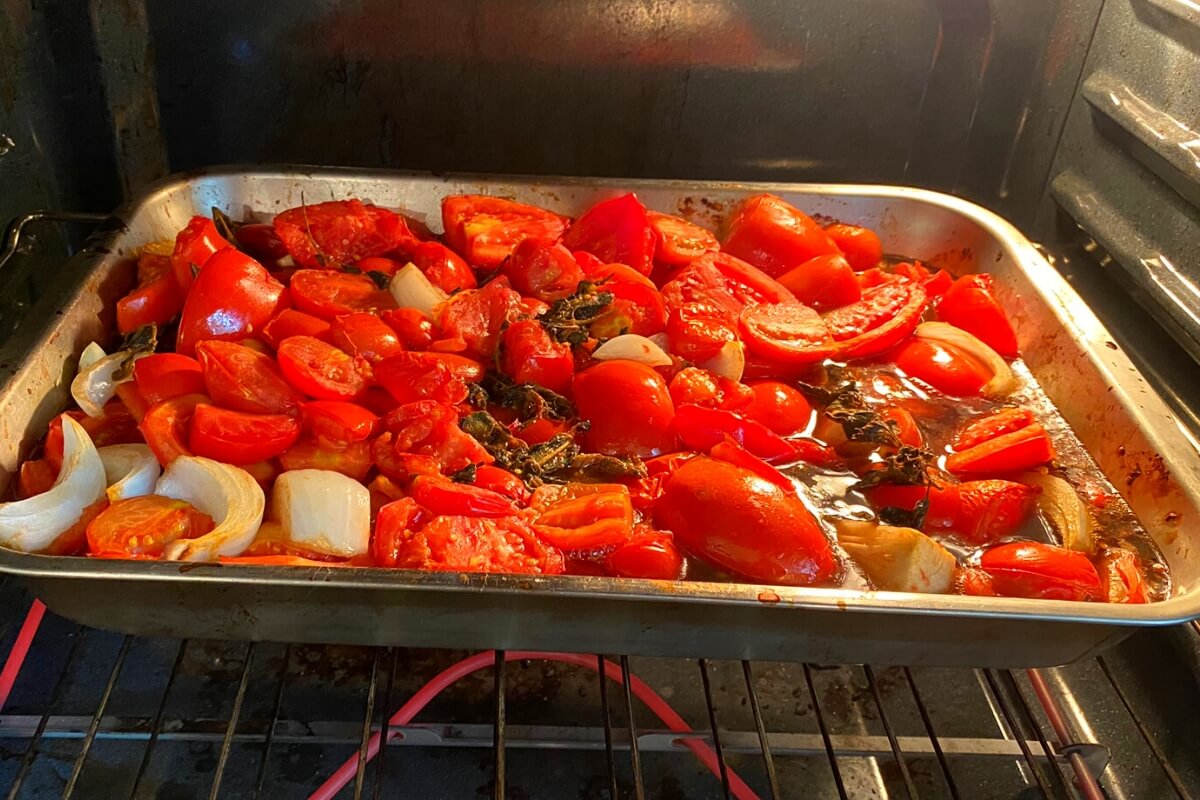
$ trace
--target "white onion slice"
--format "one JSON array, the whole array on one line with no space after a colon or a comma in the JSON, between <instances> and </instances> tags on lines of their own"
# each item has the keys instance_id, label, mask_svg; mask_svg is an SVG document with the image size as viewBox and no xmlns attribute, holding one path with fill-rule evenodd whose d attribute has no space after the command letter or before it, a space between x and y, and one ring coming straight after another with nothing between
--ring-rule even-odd
<instances>
[{"instance_id":1,"label":"white onion slice","mask_svg":"<svg viewBox=\"0 0 1200 800\"><path fill-rule=\"evenodd\" d=\"M110 503L154 493L156 482L161 473L161 467L149 447L144 444L120 444L98 448L98 452L104 467L105 475L108 486L106 493Z\"/></svg>"},{"instance_id":2,"label":"white onion slice","mask_svg":"<svg viewBox=\"0 0 1200 800\"><path fill-rule=\"evenodd\" d=\"M700 367L720 376L736 381L741 381L745 366L745 347L741 341L731 341L724 344L718 354L712 358L699 364Z\"/></svg>"},{"instance_id":3,"label":"white onion slice","mask_svg":"<svg viewBox=\"0 0 1200 800\"><path fill-rule=\"evenodd\" d=\"M108 355L99 344L94 341L86 345L79 358L79 371L81 372L87 369Z\"/></svg>"},{"instance_id":4,"label":"white onion slice","mask_svg":"<svg viewBox=\"0 0 1200 800\"><path fill-rule=\"evenodd\" d=\"M1009 394L1017 388L1018 380L1009 366L997 352L972 334L946 322L924 322L915 329L915 335L919 337L943 342L964 351L986 365L992 372L993 376L982 388L983 394L990 396L1003 396Z\"/></svg>"},{"instance_id":5,"label":"white onion slice","mask_svg":"<svg viewBox=\"0 0 1200 800\"><path fill-rule=\"evenodd\" d=\"M210 561L220 556L239 555L252 543L262 521L265 505L264 493L254 478L245 470L202 457L180 456L173 460L157 483L155 493L188 502L213 519L215 526L208 534L194 539L175 540L166 546L163 557L168 560Z\"/></svg>"},{"instance_id":6,"label":"white onion slice","mask_svg":"<svg viewBox=\"0 0 1200 800\"><path fill-rule=\"evenodd\" d=\"M370 535L370 492L359 482L338 472L316 469L285 471L276 481L272 493L272 517L279 520L287 539L294 545L308 551L343 557L362 555L368 551Z\"/></svg>"},{"instance_id":7,"label":"white onion slice","mask_svg":"<svg viewBox=\"0 0 1200 800\"><path fill-rule=\"evenodd\" d=\"M411 261L402 268L394 275L389 284L389 290L393 297L401 308L407 307L417 309L428 318L433 319L435 308L449 299L449 295L430 281Z\"/></svg>"},{"instance_id":8,"label":"white onion slice","mask_svg":"<svg viewBox=\"0 0 1200 800\"><path fill-rule=\"evenodd\" d=\"M105 475L102 461L88 434L77 421L63 414L63 462L57 479L49 490L20 501L0 504L0 545L27 552L38 552L46 549L63 533L79 521L85 509L102 498L105 490Z\"/></svg>"},{"instance_id":9,"label":"white onion slice","mask_svg":"<svg viewBox=\"0 0 1200 800\"><path fill-rule=\"evenodd\" d=\"M662 348L646 337L635 334L624 334L605 341L591 355L598 360L626 360L637 361L652 367L672 365L672 360Z\"/></svg>"},{"instance_id":10,"label":"white onion slice","mask_svg":"<svg viewBox=\"0 0 1200 800\"><path fill-rule=\"evenodd\" d=\"M72 382L71 387L72 398L89 417L98 417L102 415L104 407L114 395L118 385L133 379L131 373L120 379L115 377L116 373L127 365L130 358L137 359L149 353L138 353L132 354L128 351L121 351L105 356L85 367L83 356L80 360L80 370Z\"/></svg>"},{"instance_id":11,"label":"white onion slice","mask_svg":"<svg viewBox=\"0 0 1200 800\"><path fill-rule=\"evenodd\" d=\"M855 561L879 589L897 591L936 593L946 593L952 588L956 562L955 556L939 543L916 529L883 525L870 521L837 520L836 524L839 544Z\"/></svg>"},{"instance_id":12,"label":"white onion slice","mask_svg":"<svg viewBox=\"0 0 1200 800\"><path fill-rule=\"evenodd\" d=\"M275 260L276 268L281 269L292 268L297 266L293 257L289 254Z\"/></svg>"},{"instance_id":13,"label":"white onion slice","mask_svg":"<svg viewBox=\"0 0 1200 800\"><path fill-rule=\"evenodd\" d=\"M1037 500L1038 508L1060 537L1063 547L1087 554L1094 554L1096 543L1091 515L1085 502L1071 484L1059 477L1039 472L1030 472L1022 475L1018 480L1022 483L1040 488L1041 492Z\"/></svg>"}]
</instances>

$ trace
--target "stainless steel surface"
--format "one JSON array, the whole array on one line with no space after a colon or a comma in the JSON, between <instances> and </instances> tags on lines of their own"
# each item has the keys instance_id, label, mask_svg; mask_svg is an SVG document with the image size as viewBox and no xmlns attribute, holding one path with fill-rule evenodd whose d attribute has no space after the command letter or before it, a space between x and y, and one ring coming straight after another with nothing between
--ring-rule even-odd
<instances>
[{"instance_id":1,"label":"stainless steel surface","mask_svg":"<svg viewBox=\"0 0 1200 800\"><path fill-rule=\"evenodd\" d=\"M85 623L134 633L421 646L521 647L733 658L1013 666L1049 665L1079 659L1128 635L1130 625L1170 623L1200 614L1200 565L1191 555L1200 464L1194 442L1070 288L1021 235L995 215L958 199L919 190L862 186L776 185L411 176L319 169L301 171L228 169L170 179L115 216L124 230L93 242L66 272L86 277L58 314L46 307L48 325L36 341L12 341L0 354L8 382L0 397L0 465L9 472L65 401L69 364L87 342L107 333L105 302L128 283L128 258L138 244L172 235L193 213L217 206L238 217L266 216L301 202L352 195L428 217L436 228L438 202L447 192L480 191L509 195L575 214L603 193L634 187L650 206L710 218L748 191L774 190L811 212L869 225L880 232L888 251L905 253L959 271L983 267L997 276L1030 369L1161 547L1174 575L1176 596L1151 606L1105 605L685 582L623 581L583 577L466 576L373 570L260 568L98 561L0 553L0 569L24 576L52 609Z\"/></svg>"}]
</instances>

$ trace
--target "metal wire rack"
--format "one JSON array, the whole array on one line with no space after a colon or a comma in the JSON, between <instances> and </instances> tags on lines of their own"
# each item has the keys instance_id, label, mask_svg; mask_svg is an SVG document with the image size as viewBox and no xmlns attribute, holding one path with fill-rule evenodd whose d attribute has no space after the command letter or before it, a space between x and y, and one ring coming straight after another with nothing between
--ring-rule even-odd
<instances>
[{"instance_id":1,"label":"metal wire rack","mask_svg":"<svg viewBox=\"0 0 1200 800\"><path fill-rule=\"evenodd\" d=\"M1200 707L1195 675L1157 639L1067 668L1031 672L706 661L617 657L622 682L599 681L596 672L534 660L507 661L498 653L490 668L451 685L410 724L387 729L394 738L371 761L367 745L398 705L461 652L139 638L87 629L47 613L0 721L0 783L8 797L127 798L308 797L345 759L356 759L357 771L338 797L649 798L729 798L735 774L760 797L1027 798L1191 798L1200 784L1200 757L1187 731ZM692 733L669 732L630 696L630 674L639 675L695 727ZM1 585L0 655L6 655L31 599L17 586ZM1166 714L1145 695L1154 685L1138 676L1146 658L1170 685L1173 701ZM716 750L718 769L711 774L684 744L693 737Z\"/></svg>"}]
</instances>

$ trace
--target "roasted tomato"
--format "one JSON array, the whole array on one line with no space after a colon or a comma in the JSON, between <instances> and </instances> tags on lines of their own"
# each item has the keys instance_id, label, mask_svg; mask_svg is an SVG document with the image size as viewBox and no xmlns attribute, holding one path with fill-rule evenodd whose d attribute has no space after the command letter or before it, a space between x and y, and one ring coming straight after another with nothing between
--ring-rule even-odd
<instances>
[{"instance_id":1,"label":"roasted tomato","mask_svg":"<svg viewBox=\"0 0 1200 800\"><path fill-rule=\"evenodd\" d=\"M703 362L718 355L725 345L738 340L737 325L726 320L722 315L713 313L700 304L689 304L672 310L668 318L666 331L671 352L682 359L694 362Z\"/></svg>"},{"instance_id":2,"label":"roasted tomato","mask_svg":"<svg viewBox=\"0 0 1200 800\"><path fill-rule=\"evenodd\" d=\"M572 250L581 250L591 253L607 263L625 264L643 274L649 274L653 265L656 238L646 209L632 193L599 202L586 211L568 230L563 238L564 244Z\"/></svg>"},{"instance_id":3,"label":"roasted tomato","mask_svg":"<svg viewBox=\"0 0 1200 800\"><path fill-rule=\"evenodd\" d=\"M817 256L784 273L778 277L779 282L789 290L799 302L818 310L828 310L854 303L861 298L862 288L849 262L841 254L833 253Z\"/></svg>"},{"instance_id":4,"label":"roasted tomato","mask_svg":"<svg viewBox=\"0 0 1200 800\"><path fill-rule=\"evenodd\" d=\"M387 432L376 439L373 445L373 457L381 472L405 484L416 474L455 473L473 464L490 464L495 460L477 441L459 427L458 413L453 407L430 400L422 400L402 405L387 415L384 422Z\"/></svg>"},{"instance_id":5,"label":"roasted tomato","mask_svg":"<svg viewBox=\"0 0 1200 800\"><path fill-rule=\"evenodd\" d=\"M839 223L835 223L825 227L825 232L838 248L854 270L860 271L874 267L882 258L882 245L878 236L872 231L864 227Z\"/></svg>"},{"instance_id":6,"label":"roasted tomato","mask_svg":"<svg viewBox=\"0 0 1200 800\"><path fill-rule=\"evenodd\" d=\"M502 468L490 465L477 466L473 485L486 489L504 496L523 506L527 504L530 496L528 489L520 478L511 472Z\"/></svg>"},{"instance_id":7,"label":"roasted tomato","mask_svg":"<svg viewBox=\"0 0 1200 800\"><path fill-rule=\"evenodd\" d=\"M483 365L479 362L457 354L429 352L403 352L376 364L374 372L375 378L400 404L425 399L432 399L443 403L456 404L467 400L467 384L480 381L484 373Z\"/></svg>"},{"instance_id":8,"label":"roasted tomato","mask_svg":"<svg viewBox=\"0 0 1200 800\"><path fill-rule=\"evenodd\" d=\"M146 443L161 464L167 467L174 458L184 455L192 455L187 439L188 427L195 409L200 403L209 403L209 398L201 394L189 394L170 398L151 406L139 425Z\"/></svg>"},{"instance_id":9,"label":"roasted tomato","mask_svg":"<svg viewBox=\"0 0 1200 800\"><path fill-rule=\"evenodd\" d=\"M812 423L813 410L806 397L798 390L786 384L775 381L761 381L751 384L753 399L743 413L747 418L760 423L775 433L784 436L794 435L805 430Z\"/></svg>"},{"instance_id":10,"label":"roasted tomato","mask_svg":"<svg viewBox=\"0 0 1200 800\"><path fill-rule=\"evenodd\" d=\"M391 356L403 352L404 348L397 334L375 314L364 312L358 312L337 317L333 322L330 337L333 344L350 355L360 357L373 364Z\"/></svg>"},{"instance_id":11,"label":"roasted tomato","mask_svg":"<svg viewBox=\"0 0 1200 800\"><path fill-rule=\"evenodd\" d=\"M964 450L953 453L946 459L946 470L956 475L973 475L1011 473L1023 471L1045 464L1055 457L1055 452L1049 436L1041 424L1031 423L1012 432L1000 434Z\"/></svg>"},{"instance_id":12,"label":"roasted tomato","mask_svg":"<svg viewBox=\"0 0 1200 800\"><path fill-rule=\"evenodd\" d=\"M326 202L289 209L277 215L273 223L275 231L297 264L305 268L337 268L355 263L365 257L382 255L412 245L416 240L402 217L393 212L355 200Z\"/></svg>"},{"instance_id":13,"label":"roasted tomato","mask_svg":"<svg viewBox=\"0 0 1200 800\"><path fill-rule=\"evenodd\" d=\"M953 448L957 451L967 450L986 441L1028 426L1035 421L1033 413L1026 408L1004 408L994 413L975 419L958 432L953 442Z\"/></svg>"},{"instance_id":14,"label":"roasted tomato","mask_svg":"<svg viewBox=\"0 0 1200 800\"><path fill-rule=\"evenodd\" d=\"M656 239L655 259L663 264L673 267L683 266L708 252L718 251L720 245L715 235L700 226L675 216L649 211L649 220Z\"/></svg>"},{"instance_id":15,"label":"roasted tomato","mask_svg":"<svg viewBox=\"0 0 1200 800\"><path fill-rule=\"evenodd\" d=\"M188 292L198 271L207 264L208 260L219 251L231 247L231 243L218 232L212 219L195 215L176 237L174 249L170 257L171 269L182 296Z\"/></svg>"},{"instance_id":16,"label":"roasted tomato","mask_svg":"<svg viewBox=\"0 0 1200 800\"><path fill-rule=\"evenodd\" d=\"M326 341L331 341L331 324L324 319L292 309L284 309L269 321L263 329L262 334L266 342L273 348L277 348L282 341L293 336L309 336Z\"/></svg>"},{"instance_id":17,"label":"roasted tomato","mask_svg":"<svg viewBox=\"0 0 1200 800\"><path fill-rule=\"evenodd\" d=\"M273 225L268 223L248 223L239 226L236 231L236 236L239 248L261 263L272 264L285 256L289 255L287 248L276 232Z\"/></svg>"},{"instance_id":18,"label":"roasted tomato","mask_svg":"<svg viewBox=\"0 0 1200 800\"><path fill-rule=\"evenodd\" d=\"M1125 549L1109 549L1100 559L1097 566L1104 589L1104 601L1111 603L1144 604L1150 601L1145 581L1143 566L1140 559L1133 551Z\"/></svg>"},{"instance_id":19,"label":"roasted tomato","mask_svg":"<svg viewBox=\"0 0 1200 800\"><path fill-rule=\"evenodd\" d=\"M154 495L147 495L119 501L110 505L87 525L86 534L91 555L104 558L134 558L149 559L160 558L167 544L180 538L194 538L208 533L215 526L212 519L185 501Z\"/></svg>"},{"instance_id":20,"label":"roasted tomato","mask_svg":"<svg viewBox=\"0 0 1200 800\"><path fill-rule=\"evenodd\" d=\"M898 281L885 283L864 291L859 302L834 310L825 316L826 327L838 345L835 357L843 359L864 358L884 353L910 335L920 321L928 300L923 289L911 283Z\"/></svg>"},{"instance_id":21,"label":"roasted tomato","mask_svg":"<svg viewBox=\"0 0 1200 800\"><path fill-rule=\"evenodd\" d=\"M380 317L397 335L405 348L415 350L425 350L433 343L438 333L433 324L421 311L411 308L399 308L381 311Z\"/></svg>"},{"instance_id":22,"label":"roasted tomato","mask_svg":"<svg viewBox=\"0 0 1200 800\"><path fill-rule=\"evenodd\" d=\"M277 457L295 444L300 434L300 423L295 416L279 414L250 414L201 403L196 406L192 415L188 442L192 452L197 455L237 465L251 464Z\"/></svg>"},{"instance_id":23,"label":"roasted tomato","mask_svg":"<svg viewBox=\"0 0 1200 800\"><path fill-rule=\"evenodd\" d=\"M754 393L750 388L743 384L698 368L688 367L679 371L670 381L669 392L674 406L689 404L732 411L744 409L754 401Z\"/></svg>"},{"instance_id":24,"label":"roasted tomato","mask_svg":"<svg viewBox=\"0 0 1200 800\"><path fill-rule=\"evenodd\" d=\"M517 245L503 265L503 272L509 279L513 288L523 295L530 295L547 302L572 294L583 277L583 271L570 251L560 243L538 239L525 239Z\"/></svg>"},{"instance_id":25,"label":"roasted tomato","mask_svg":"<svg viewBox=\"0 0 1200 800\"><path fill-rule=\"evenodd\" d=\"M294 336L281 342L277 354L280 370L290 384L308 397L326 400L350 400L360 395L366 389L367 381L351 356L333 346L315 338L306 336Z\"/></svg>"},{"instance_id":26,"label":"roasted tomato","mask_svg":"<svg viewBox=\"0 0 1200 800\"><path fill-rule=\"evenodd\" d=\"M590 281L602 282L601 290L613 295L613 302L592 324L590 330L594 337L604 339L627 333L649 336L665 331L667 317L664 299L650 279L621 264L591 266L587 276Z\"/></svg>"},{"instance_id":27,"label":"roasted tomato","mask_svg":"<svg viewBox=\"0 0 1200 800\"><path fill-rule=\"evenodd\" d=\"M564 219L546 210L533 206L499 198L474 195L461 195L444 197L441 207L443 226L448 244L469 262L477 267L492 269L500 266L522 240L529 238L556 241L561 238L565 227Z\"/></svg>"},{"instance_id":28,"label":"roasted tomato","mask_svg":"<svg viewBox=\"0 0 1200 800\"><path fill-rule=\"evenodd\" d=\"M674 450L675 435L672 425L674 410L666 382L658 372L638 361L610 360L593 365L575 376L573 383L573 395L580 418L589 422L590 427L584 435L585 446L592 451L613 455L650 457Z\"/></svg>"},{"instance_id":29,"label":"roasted tomato","mask_svg":"<svg viewBox=\"0 0 1200 800\"><path fill-rule=\"evenodd\" d=\"M725 251L761 269L769 275L779 276L817 256L840 253L837 246L827 233L811 218L779 198L771 195L759 195L746 200L739 205L728 225L723 244Z\"/></svg>"},{"instance_id":30,"label":"roasted tomato","mask_svg":"<svg viewBox=\"0 0 1200 800\"><path fill-rule=\"evenodd\" d=\"M164 324L178 314L183 307L184 295L176 280L167 257L144 253L139 260L138 270L140 279L137 287L118 302L116 311L118 330L123 334L128 334L147 324Z\"/></svg>"},{"instance_id":31,"label":"roasted tomato","mask_svg":"<svg viewBox=\"0 0 1200 800\"><path fill-rule=\"evenodd\" d=\"M290 283L291 299L297 309L318 318L331 321L338 316L363 311L374 311L396 308L396 302L388 290L379 288L371 278L365 275L340 272L332 270L299 270L292 275Z\"/></svg>"},{"instance_id":32,"label":"roasted tomato","mask_svg":"<svg viewBox=\"0 0 1200 800\"><path fill-rule=\"evenodd\" d=\"M574 358L569 345L555 341L536 320L523 320L511 324L503 333L502 370L518 384L537 384L558 394L569 390L574 372Z\"/></svg>"},{"instance_id":33,"label":"roasted tomato","mask_svg":"<svg viewBox=\"0 0 1200 800\"><path fill-rule=\"evenodd\" d=\"M979 566L991 576L993 589L1001 596L1082 601L1102 600L1106 594L1095 567L1084 555L1061 547L1035 542L1015 542L989 548L980 556Z\"/></svg>"},{"instance_id":34,"label":"roasted tomato","mask_svg":"<svg viewBox=\"0 0 1200 800\"><path fill-rule=\"evenodd\" d=\"M443 305L439 322L445 337L461 339L466 345L466 353L485 359L490 359L494 356L503 327L517 318L522 312L520 295L503 280L497 278L480 289L460 292Z\"/></svg>"},{"instance_id":35,"label":"roasted tomato","mask_svg":"<svg viewBox=\"0 0 1200 800\"><path fill-rule=\"evenodd\" d=\"M360 405L351 402L331 400L318 400L306 403L302 406L301 413L304 429L319 442L327 442L341 446L364 441L374 433L379 421L378 415Z\"/></svg>"},{"instance_id":36,"label":"roasted tomato","mask_svg":"<svg viewBox=\"0 0 1200 800\"><path fill-rule=\"evenodd\" d=\"M991 368L963 349L946 342L914 336L900 345L890 354L890 359L908 375L920 379L942 393L955 396L977 396L993 375Z\"/></svg>"},{"instance_id":37,"label":"roasted tomato","mask_svg":"<svg viewBox=\"0 0 1200 800\"><path fill-rule=\"evenodd\" d=\"M198 343L196 350L208 394L216 404L230 409L257 414L286 414L295 412L304 398L285 380L275 362L270 356L233 342L206 341Z\"/></svg>"},{"instance_id":38,"label":"roasted tomato","mask_svg":"<svg viewBox=\"0 0 1200 800\"><path fill-rule=\"evenodd\" d=\"M675 311L692 305L703 313L733 323L745 307L759 304L795 301L794 297L788 289L762 271L726 253L709 253L696 260L681 270L663 286L663 294L670 308Z\"/></svg>"},{"instance_id":39,"label":"roasted tomato","mask_svg":"<svg viewBox=\"0 0 1200 800\"><path fill-rule=\"evenodd\" d=\"M517 509L509 498L484 487L457 483L443 477L422 475L413 480L409 491L412 498L421 506L436 515L453 515L483 517L504 517L516 514Z\"/></svg>"},{"instance_id":40,"label":"roasted tomato","mask_svg":"<svg viewBox=\"0 0 1200 800\"><path fill-rule=\"evenodd\" d=\"M433 284L448 293L466 289L474 289L477 285L476 277L469 264L451 249L437 242L419 242L408 250L408 258ZM360 266L365 272L369 268Z\"/></svg>"},{"instance_id":41,"label":"roasted tomato","mask_svg":"<svg viewBox=\"0 0 1200 800\"><path fill-rule=\"evenodd\" d=\"M800 457L796 444L777 435L764 426L733 412L693 405L681 405L676 410L674 425L681 441L690 448L705 452L728 437L755 455L769 461L783 462Z\"/></svg>"},{"instance_id":42,"label":"roasted tomato","mask_svg":"<svg viewBox=\"0 0 1200 800\"><path fill-rule=\"evenodd\" d=\"M628 488L619 484L572 483L564 485L545 485L534 491L530 506L537 512L533 528L544 541L564 551L587 551L626 542L632 534L633 522L633 509Z\"/></svg>"},{"instance_id":43,"label":"roasted tomato","mask_svg":"<svg viewBox=\"0 0 1200 800\"><path fill-rule=\"evenodd\" d=\"M373 465L370 444L364 441L343 445L335 445L328 442L305 438L298 441L278 457L283 470L318 469L338 472L359 481L363 481L369 473Z\"/></svg>"},{"instance_id":44,"label":"roasted tomato","mask_svg":"<svg viewBox=\"0 0 1200 800\"><path fill-rule=\"evenodd\" d=\"M516 574L562 574L564 567L562 555L556 550L543 544L527 523L518 517L484 518L469 516L445 516L435 517L418 530L407 529L397 534L381 527L395 525L401 515L384 514L390 506L385 506L377 523L376 536L386 541L398 540L394 550L396 567L440 571L489 572Z\"/></svg>"},{"instance_id":45,"label":"roasted tomato","mask_svg":"<svg viewBox=\"0 0 1200 800\"><path fill-rule=\"evenodd\" d=\"M740 313L739 324L743 340L752 353L766 360L791 365L805 365L818 362L834 354L838 348L820 315L811 308L800 303L788 302L776 304L749 306Z\"/></svg>"},{"instance_id":46,"label":"roasted tomato","mask_svg":"<svg viewBox=\"0 0 1200 800\"><path fill-rule=\"evenodd\" d=\"M200 363L195 359L173 353L155 353L135 360L133 370L135 383L143 398L151 404L180 395L205 392L204 374Z\"/></svg>"},{"instance_id":47,"label":"roasted tomato","mask_svg":"<svg viewBox=\"0 0 1200 800\"><path fill-rule=\"evenodd\" d=\"M229 248L213 256L198 275L184 302L176 344L176 351L184 355L192 355L198 342L211 339L236 340L247 338L260 330L286 303L285 288L254 260L237 250Z\"/></svg>"},{"instance_id":48,"label":"roasted tomato","mask_svg":"<svg viewBox=\"0 0 1200 800\"><path fill-rule=\"evenodd\" d=\"M683 556L675 545L673 536L669 532L659 531L646 524L637 524L628 543L619 546L606 556L604 566L607 573L621 577L666 580L676 580L682 577L684 564Z\"/></svg>"},{"instance_id":49,"label":"roasted tomato","mask_svg":"<svg viewBox=\"0 0 1200 800\"><path fill-rule=\"evenodd\" d=\"M1015 358L1018 354L1018 347L1015 333L1007 316L992 292L992 276L985 274L962 276L946 291L938 306L939 318L974 335L1005 358Z\"/></svg>"},{"instance_id":50,"label":"roasted tomato","mask_svg":"<svg viewBox=\"0 0 1200 800\"><path fill-rule=\"evenodd\" d=\"M981 480L933 487L929 491L929 505L922 529L928 532L952 532L973 543L987 543L1013 534L1030 515L1039 494L1039 489L1006 480ZM911 512L918 502L926 497L926 488L917 486L889 486L868 489L867 496L878 510L890 506Z\"/></svg>"},{"instance_id":51,"label":"roasted tomato","mask_svg":"<svg viewBox=\"0 0 1200 800\"><path fill-rule=\"evenodd\" d=\"M760 478L755 472L717 459L698 457L680 465L665 483L663 493L654 507L654 524L675 534L675 541L693 555L749 580L784 585L809 585L833 580L839 572L838 561L815 519L796 495Z\"/></svg>"}]
</instances>

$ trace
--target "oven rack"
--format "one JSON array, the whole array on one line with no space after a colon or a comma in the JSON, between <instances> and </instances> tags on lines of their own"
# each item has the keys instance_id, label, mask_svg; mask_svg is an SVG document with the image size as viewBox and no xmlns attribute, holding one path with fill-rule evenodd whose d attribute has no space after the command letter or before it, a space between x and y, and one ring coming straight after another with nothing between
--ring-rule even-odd
<instances>
[{"instance_id":1,"label":"oven rack","mask_svg":"<svg viewBox=\"0 0 1200 800\"><path fill-rule=\"evenodd\" d=\"M142 798L307 797L346 760L358 769L337 798L423 797L586 798L729 797L736 774L760 797L1027 798L1192 798L1200 784L1200 757L1186 729L1162 728L1161 709L1148 708L1138 659L1170 665L1169 646L1139 636L1128 646L1072 667L1022 672L610 657L625 682L598 681L595 671L531 661L488 660L487 668L449 687L411 724L389 729L399 735L372 760L367 747L389 713L435 673L463 655L439 651L142 638L84 628L47 612L0 718L0 789L6 797ZM689 735L667 731L626 691L631 673L641 676L695 728ZM32 600L19 585L0 583L0 656L7 656ZM1193 672L1178 663L1165 679L1193 680L1178 687L1176 715L1195 713L1200 702ZM716 769L709 773L684 742L699 739L716 750Z\"/></svg>"}]
</instances>

